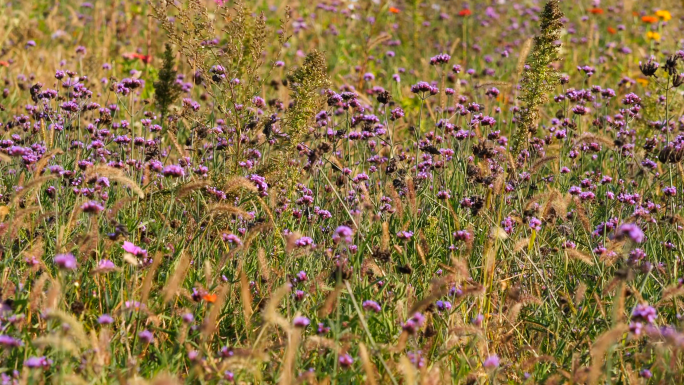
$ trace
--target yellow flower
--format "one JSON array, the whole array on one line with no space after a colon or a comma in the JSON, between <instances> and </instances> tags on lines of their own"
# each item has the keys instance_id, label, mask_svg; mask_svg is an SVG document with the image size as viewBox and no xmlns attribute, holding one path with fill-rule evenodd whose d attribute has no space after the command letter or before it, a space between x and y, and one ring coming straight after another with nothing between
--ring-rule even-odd
<instances>
[{"instance_id":1,"label":"yellow flower","mask_svg":"<svg viewBox=\"0 0 684 385\"><path fill-rule=\"evenodd\" d=\"M652 31L648 31L646 34L646 38L650 40L660 41L661 37L661 35L657 32Z\"/></svg>"},{"instance_id":2,"label":"yellow flower","mask_svg":"<svg viewBox=\"0 0 684 385\"><path fill-rule=\"evenodd\" d=\"M668 21L671 20L672 17L669 11L665 10L659 10L654 13L664 21Z\"/></svg>"},{"instance_id":3,"label":"yellow flower","mask_svg":"<svg viewBox=\"0 0 684 385\"><path fill-rule=\"evenodd\" d=\"M638 78L635 80L643 86L647 86L649 82L647 79L642 78Z\"/></svg>"}]
</instances>

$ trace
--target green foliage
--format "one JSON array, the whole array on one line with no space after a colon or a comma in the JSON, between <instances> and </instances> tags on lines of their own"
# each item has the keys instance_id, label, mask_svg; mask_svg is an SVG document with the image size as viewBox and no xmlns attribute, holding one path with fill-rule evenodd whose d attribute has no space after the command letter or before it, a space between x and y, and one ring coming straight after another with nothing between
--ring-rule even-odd
<instances>
[{"instance_id":1,"label":"green foliage","mask_svg":"<svg viewBox=\"0 0 684 385\"><path fill-rule=\"evenodd\" d=\"M534 46L528 58L521 82L523 92L518 98L523 104L520 111L517 115L517 126L513 137L512 150L515 155L522 149L526 148L528 139L530 133L536 131L536 127L539 117L539 109L547 100L547 94L554 89L559 79L559 73L549 65L558 60L559 50L558 42L561 34L563 12L560 9L559 0L548 0L541 15L541 30L534 40Z\"/></svg>"},{"instance_id":2,"label":"green foliage","mask_svg":"<svg viewBox=\"0 0 684 385\"><path fill-rule=\"evenodd\" d=\"M161 115L163 122L168 112L169 107L177 100L181 92L181 86L176 82L177 72L175 69L175 61L173 52L170 44L166 44L163 59L163 65L159 71L158 80L154 84L155 104Z\"/></svg>"},{"instance_id":3,"label":"green foliage","mask_svg":"<svg viewBox=\"0 0 684 385\"><path fill-rule=\"evenodd\" d=\"M291 139L290 144L293 147L302 139L305 132L307 123L311 120L317 111L321 104L322 100L318 92L320 89L330 87L330 82L328 78L326 60L324 54L314 49L305 59L303 64L292 72L288 77L288 84L291 91L291 97L293 101L293 107L288 111L287 118L287 123Z\"/></svg>"}]
</instances>

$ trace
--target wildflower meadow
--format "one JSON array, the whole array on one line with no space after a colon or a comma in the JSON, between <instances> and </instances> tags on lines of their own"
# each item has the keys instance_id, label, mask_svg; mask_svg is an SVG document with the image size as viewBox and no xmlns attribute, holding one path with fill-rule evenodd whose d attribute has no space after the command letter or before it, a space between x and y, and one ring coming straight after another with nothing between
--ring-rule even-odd
<instances>
[{"instance_id":1,"label":"wildflower meadow","mask_svg":"<svg viewBox=\"0 0 684 385\"><path fill-rule=\"evenodd\" d=\"M684 7L683 1L583 0L318 0L182 0L0 1L0 383L5 384L540 384L682 384L684 379Z\"/></svg>"}]
</instances>

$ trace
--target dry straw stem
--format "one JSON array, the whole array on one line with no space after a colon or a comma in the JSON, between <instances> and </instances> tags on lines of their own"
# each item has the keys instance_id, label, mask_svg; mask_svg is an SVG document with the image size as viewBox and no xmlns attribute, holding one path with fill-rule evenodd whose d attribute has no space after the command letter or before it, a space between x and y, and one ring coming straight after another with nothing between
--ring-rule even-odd
<instances>
[{"instance_id":1,"label":"dry straw stem","mask_svg":"<svg viewBox=\"0 0 684 385\"><path fill-rule=\"evenodd\" d=\"M446 285L443 285L444 281L441 280L432 285L435 287L431 293L427 296L413 305L409 310L408 315L411 316L417 312L420 312L427 308L427 307L441 297L446 294Z\"/></svg>"},{"instance_id":2,"label":"dry straw stem","mask_svg":"<svg viewBox=\"0 0 684 385\"><path fill-rule=\"evenodd\" d=\"M533 164L530 168L530 173L533 174L537 173L542 167L548 163L558 159L558 156L553 155L551 156L546 156L540 159Z\"/></svg>"},{"instance_id":3,"label":"dry straw stem","mask_svg":"<svg viewBox=\"0 0 684 385\"><path fill-rule=\"evenodd\" d=\"M89 346L89 341L86 334L82 324L72 315L60 310L52 310L48 313L50 318L56 319L69 326L69 332L81 348L85 348Z\"/></svg>"},{"instance_id":4,"label":"dry straw stem","mask_svg":"<svg viewBox=\"0 0 684 385\"><path fill-rule=\"evenodd\" d=\"M605 359L606 352L616 343L620 341L625 333L629 330L628 326L624 324L619 324L600 335L595 341L591 349L592 363L588 378L588 384L597 384L602 371L603 363Z\"/></svg>"},{"instance_id":5,"label":"dry straw stem","mask_svg":"<svg viewBox=\"0 0 684 385\"><path fill-rule=\"evenodd\" d=\"M161 263L163 256L161 252L156 252L155 256L152 264L148 270L145 277L142 288L142 303L147 304L147 303L152 286L153 281L156 271Z\"/></svg>"},{"instance_id":6,"label":"dry straw stem","mask_svg":"<svg viewBox=\"0 0 684 385\"><path fill-rule=\"evenodd\" d=\"M283 362L282 367L281 376L279 384L284 385L291 385L294 381L294 368L297 352L301 339L301 330L294 327L288 334L288 345Z\"/></svg>"},{"instance_id":7,"label":"dry straw stem","mask_svg":"<svg viewBox=\"0 0 684 385\"><path fill-rule=\"evenodd\" d=\"M52 158L52 157L56 155L63 154L63 151L60 149L53 149L53 150L43 156L36 164L34 170L34 175L40 175L47 164Z\"/></svg>"},{"instance_id":8,"label":"dry straw stem","mask_svg":"<svg viewBox=\"0 0 684 385\"><path fill-rule=\"evenodd\" d=\"M360 342L359 345L359 353L363 368L365 372L366 376L366 384L371 385L376 385L377 383L375 379L375 374L377 370L371 361L368 351L364 343Z\"/></svg>"},{"instance_id":9,"label":"dry straw stem","mask_svg":"<svg viewBox=\"0 0 684 385\"><path fill-rule=\"evenodd\" d=\"M601 135L588 132L582 134L573 142L572 147L575 147L580 144L585 143L593 143L591 142L603 144L610 147L614 146L614 141L607 137Z\"/></svg>"},{"instance_id":10,"label":"dry straw stem","mask_svg":"<svg viewBox=\"0 0 684 385\"><path fill-rule=\"evenodd\" d=\"M17 207L17 204L21 198L28 194L33 188L38 187L44 183L50 180L56 179L58 177L53 174L39 177L33 179L28 183L20 190L16 194L13 198L11 202L10 206Z\"/></svg>"},{"instance_id":11,"label":"dry straw stem","mask_svg":"<svg viewBox=\"0 0 684 385\"><path fill-rule=\"evenodd\" d=\"M575 297L574 300L575 306L579 306L582 301L583 301L586 294L587 286L586 284L582 283L580 283L576 289Z\"/></svg>"},{"instance_id":12,"label":"dry straw stem","mask_svg":"<svg viewBox=\"0 0 684 385\"><path fill-rule=\"evenodd\" d=\"M33 346L39 349L51 348L51 349L68 353L73 357L77 357L79 353L79 349L70 339L62 337L55 335L48 335L40 337L33 340L32 343Z\"/></svg>"},{"instance_id":13,"label":"dry straw stem","mask_svg":"<svg viewBox=\"0 0 684 385\"><path fill-rule=\"evenodd\" d=\"M569 258L580 261L591 266L595 265L594 264L592 257L589 255L579 251L575 249L565 249L566 253Z\"/></svg>"},{"instance_id":14,"label":"dry straw stem","mask_svg":"<svg viewBox=\"0 0 684 385\"><path fill-rule=\"evenodd\" d=\"M179 200L190 194L195 191L204 187L209 186L209 181L203 180L198 181L192 181L184 185L180 188L176 198Z\"/></svg>"},{"instance_id":15,"label":"dry straw stem","mask_svg":"<svg viewBox=\"0 0 684 385\"><path fill-rule=\"evenodd\" d=\"M257 253L257 257L259 265L259 271L261 276L264 281L268 282L270 279L270 268L267 261L266 257L266 253L265 249L261 248L259 248Z\"/></svg>"},{"instance_id":16,"label":"dry straw stem","mask_svg":"<svg viewBox=\"0 0 684 385\"><path fill-rule=\"evenodd\" d=\"M235 206L227 204L215 204L209 208L209 215L214 216L222 214L226 214L240 216L244 218L251 218L251 215L245 210Z\"/></svg>"},{"instance_id":17,"label":"dry straw stem","mask_svg":"<svg viewBox=\"0 0 684 385\"><path fill-rule=\"evenodd\" d=\"M329 293L324 302L322 306L319 308L318 313L319 317L324 318L328 316L332 311L337 300L340 294L342 289L342 285L337 285L334 290Z\"/></svg>"},{"instance_id":18,"label":"dry straw stem","mask_svg":"<svg viewBox=\"0 0 684 385\"><path fill-rule=\"evenodd\" d=\"M229 193L241 188L251 192L259 192L255 185L251 181L244 177L233 177L225 183L223 190L224 192Z\"/></svg>"},{"instance_id":19,"label":"dry straw stem","mask_svg":"<svg viewBox=\"0 0 684 385\"><path fill-rule=\"evenodd\" d=\"M167 283L165 289L163 293L164 302L169 302L171 299L180 289L188 269L190 262L190 255L186 250L182 250L180 254L181 256L175 268L171 277Z\"/></svg>"},{"instance_id":20,"label":"dry straw stem","mask_svg":"<svg viewBox=\"0 0 684 385\"><path fill-rule=\"evenodd\" d=\"M583 228L587 233L591 232L591 227L590 222L587 216L586 211L579 198L575 197L574 196L574 200L578 217Z\"/></svg>"},{"instance_id":21,"label":"dry straw stem","mask_svg":"<svg viewBox=\"0 0 684 385\"><path fill-rule=\"evenodd\" d=\"M389 224L388 222L384 222L383 221L382 226L381 249L381 251L385 252L389 251L390 239Z\"/></svg>"},{"instance_id":22,"label":"dry straw stem","mask_svg":"<svg viewBox=\"0 0 684 385\"><path fill-rule=\"evenodd\" d=\"M204 337L208 339L218 328L219 322L219 316L222 309L227 299L228 294L230 291L230 287L227 283L220 286L218 291L217 300L213 303L210 311L208 315L206 316L202 325L202 333Z\"/></svg>"},{"instance_id":23,"label":"dry straw stem","mask_svg":"<svg viewBox=\"0 0 684 385\"><path fill-rule=\"evenodd\" d=\"M413 216L415 216L417 210L416 195L415 186L412 178L408 177L406 178L407 194L409 203L409 207Z\"/></svg>"},{"instance_id":24,"label":"dry straw stem","mask_svg":"<svg viewBox=\"0 0 684 385\"><path fill-rule=\"evenodd\" d=\"M342 350L336 341L324 337L316 336L311 336L306 339L304 344L305 350L310 351L308 350L319 349L324 348L341 354Z\"/></svg>"},{"instance_id":25,"label":"dry straw stem","mask_svg":"<svg viewBox=\"0 0 684 385\"><path fill-rule=\"evenodd\" d=\"M120 183L129 187L140 199L144 199L145 195L143 191L138 185L138 184L129 178L124 176L113 176L109 178L112 181Z\"/></svg>"},{"instance_id":26,"label":"dry straw stem","mask_svg":"<svg viewBox=\"0 0 684 385\"><path fill-rule=\"evenodd\" d=\"M660 301L657 302L656 306L661 307L659 306L671 305L670 301L675 298L682 296L684 296L684 287L680 287L679 285L675 285L664 289L662 293Z\"/></svg>"},{"instance_id":27,"label":"dry straw stem","mask_svg":"<svg viewBox=\"0 0 684 385\"><path fill-rule=\"evenodd\" d=\"M410 384L416 384L417 372L414 365L410 361L406 356L401 356L399 364L401 370L404 376L405 382L403 383Z\"/></svg>"},{"instance_id":28,"label":"dry straw stem","mask_svg":"<svg viewBox=\"0 0 684 385\"><path fill-rule=\"evenodd\" d=\"M241 269L240 276L241 298L243 310L244 319L247 331L251 331L250 330L251 319L253 312L251 305L252 301L252 298L247 277L243 269L242 271Z\"/></svg>"},{"instance_id":29,"label":"dry straw stem","mask_svg":"<svg viewBox=\"0 0 684 385\"><path fill-rule=\"evenodd\" d=\"M290 331L291 327L289 322L283 317L278 313L278 308L281 300L289 293L291 289L289 284L285 284L273 293L270 299L265 306L263 312L263 318L265 322L279 326L286 331Z\"/></svg>"}]
</instances>

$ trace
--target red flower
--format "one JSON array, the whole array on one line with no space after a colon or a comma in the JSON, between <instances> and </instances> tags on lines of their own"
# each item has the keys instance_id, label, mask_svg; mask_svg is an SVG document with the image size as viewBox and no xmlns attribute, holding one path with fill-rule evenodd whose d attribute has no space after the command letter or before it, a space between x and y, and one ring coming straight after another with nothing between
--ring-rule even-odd
<instances>
[{"instance_id":1,"label":"red flower","mask_svg":"<svg viewBox=\"0 0 684 385\"><path fill-rule=\"evenodd\" d=\"M466 8L460 11L459 11L458 15L463 17L468 16L472 14L472 12L471 10Z\"/></svg>"},{"instance_id":2,"label":"red flower","mask_svg":"<svg viewBox=\"0 0 684 385\"><path fill-rule=\"evenodd\" d=\"M389 10L390 14L391 13L397 14L401 12L400 11L398 8L394 7L390 7Z\"/></svg>"},{"instance_id":3,"label":"red flower","mask_svg":"<svg viewBox=\"0 0 684 385\"><path fill-rule=\"evenodd\" d=\"M616 29L612 27L608 27L607 29L608 33L613 34L614 34L618 31Z\"/></svg>"},{"instance_id":4,"label":"red flower","mask_svg":"<svg viewBox=\"0 0 684 385\"><path fill-rule=\"evenodd\" d=\"M603 14L604 12L605 11L601 8L593 8L588 11L591 13L597 15Z\"/></svg>"},{"instance_id":5,"label":"red flower","mask_svg":"<svg viewBox=\"0 0 684 385\"><path fill-rule=\"evenodd\" d=\"M152 56L150 55L145 55L137 53L126 53L122 55L124 56L123 57L128 60L138 59L142 61L143 63L148 64L152 61Z\"/></svg>"}]
</instances>

